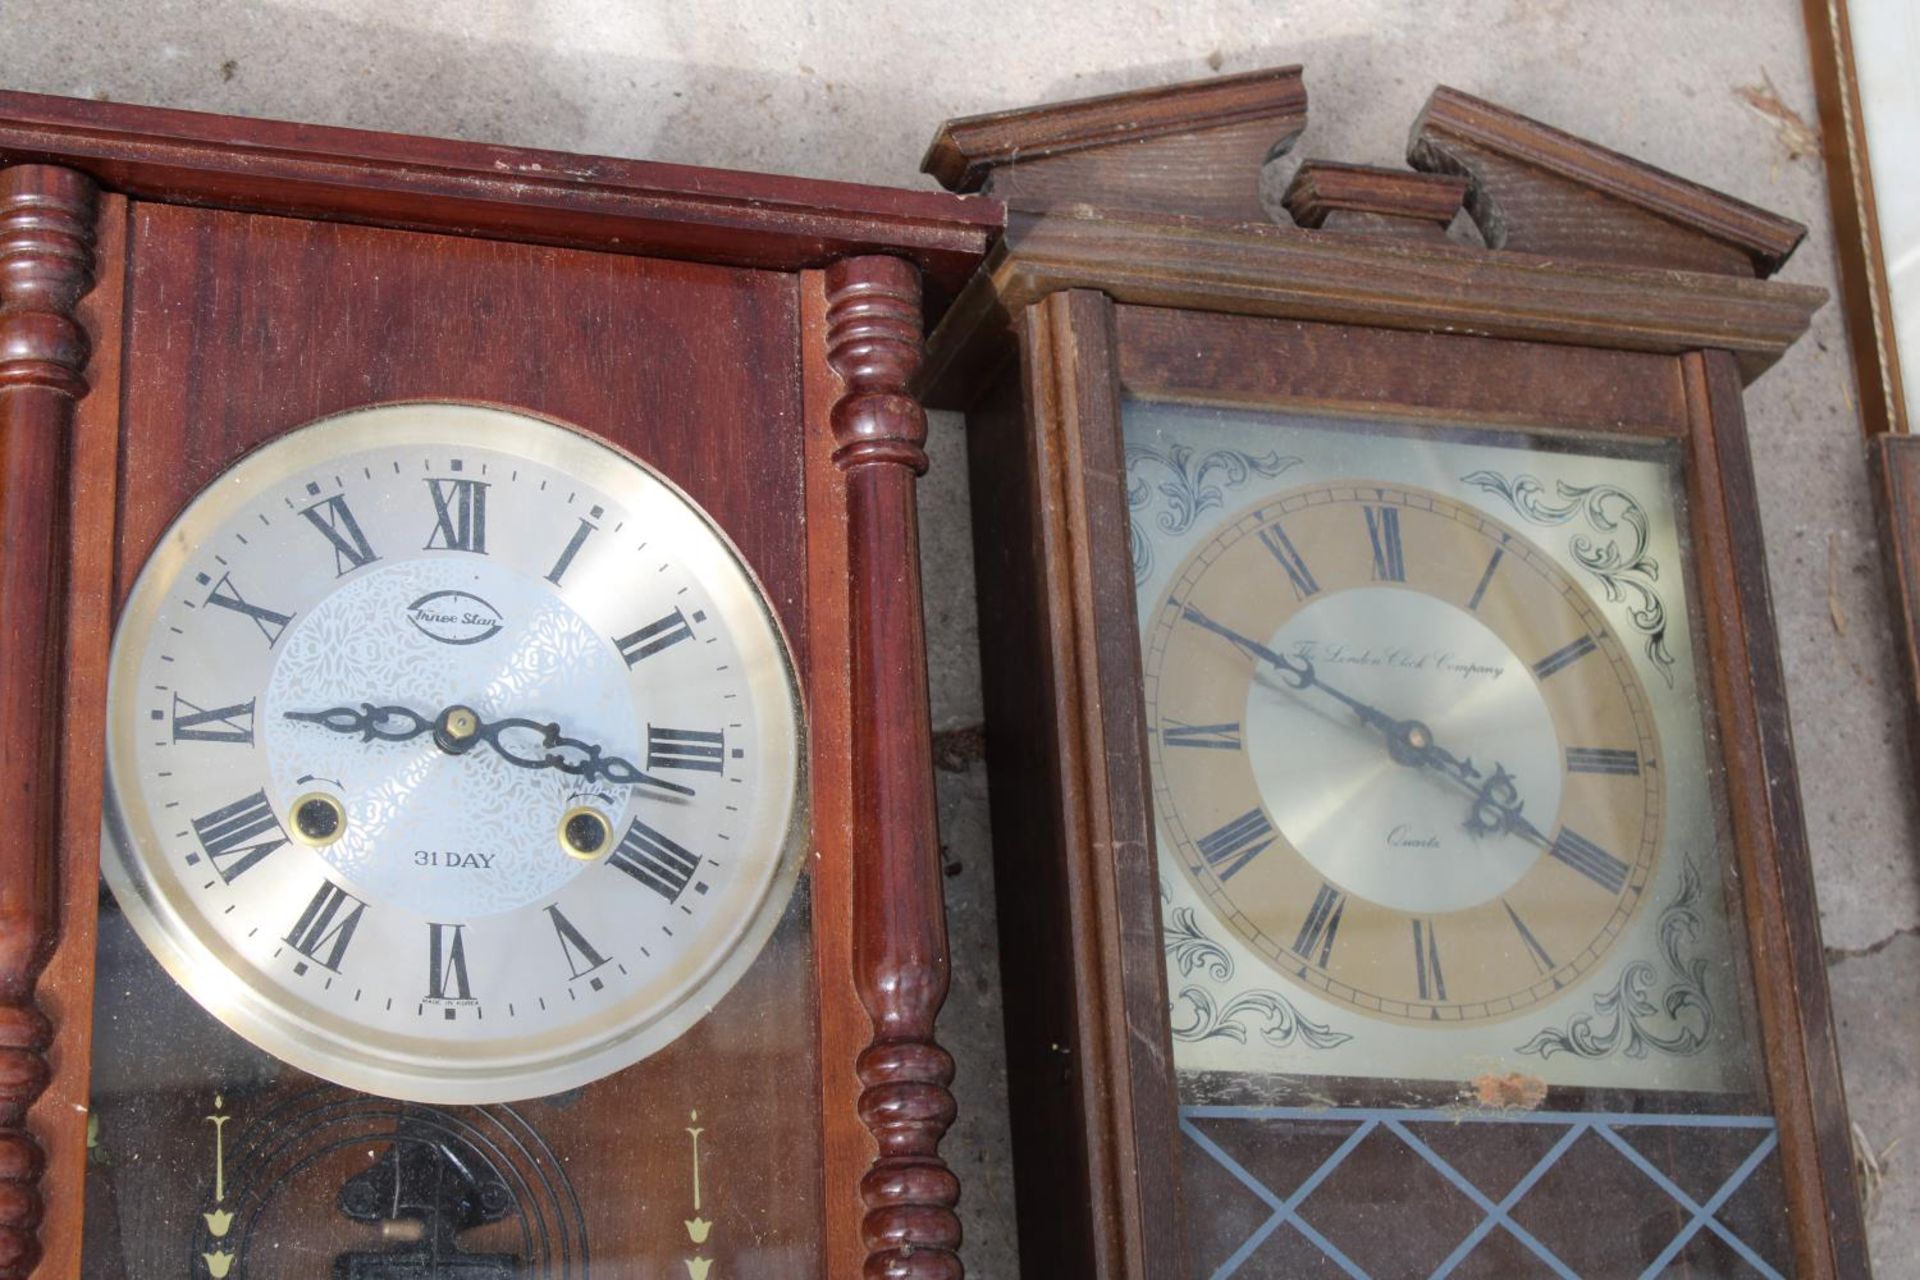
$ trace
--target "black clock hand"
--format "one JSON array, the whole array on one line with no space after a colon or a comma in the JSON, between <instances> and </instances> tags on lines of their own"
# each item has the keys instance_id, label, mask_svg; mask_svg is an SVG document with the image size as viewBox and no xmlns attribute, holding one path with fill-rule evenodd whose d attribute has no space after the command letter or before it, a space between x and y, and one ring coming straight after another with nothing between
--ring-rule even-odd
<instances>
[{"instance_id":1,"label":"black clock hand","mask_svg":"<svg viewBox=\"0 0 1920 1280\"><path fill-rule=\"evenodd\" d=\"M587 782L602 781L618 785L641 785L689 796L696 794L692 788L647 774L622 757L607 755L601 747L563 734L557 724L521 718L509 718L491 722L478 720L470 735L472 739L487 742L501 758L516 766L534 770L552 768ZM518 755L501 739L504 732L515 731L536 731L545 754L540 756Z\"/></svg>"},{"instance_id":2,"label":"black clock hand","mask_svg":"<svg viewBox=\"0 0 1920 1280\"><path fill-rule=\"evenodd\" d=\"M337 707L318 712L288 711L284 717L290 720L316 724L339 733L357 735L364 743L376 740L402 742L434 731L437 723L403 706L363 703L358 710L350 707Z\"/></svg>"},{"instance_id":3,"label":"black clock hand","mask_svg":"<svg viewBox=\"0 0 1920 1280\"><path fill-rule=\"evenodd\" d=\"M1496 761L1492 775L1483 774L1469 758L1460 757L1438 744L1430 728L1418 720L1400 720L1333 687L1320 678L1307 658L1290 659L1214 620L1190 604L1183 606L1183 615L1192 622L1223 637L1243 651L1277 669L1286 687L1298 691L1312 686L1350 709L1366 724L1385 734L1390 755L1401 765L1427 768L1467 789L1473 798L1465 827L1475 835L1513 833L1547 848L1553 843L1523 815L1513 776Z\"/></svg>"},{"instance_id":4,"label":"black clock hand","mask_svg":"<svg viewBox=\"0 0 1920 1280\"><path fill-rule=\"evenodd\" d=\"M1183 606L1183 617L1223 637L1246 653L1274 667L1288 687L1297 691L1313 687L1349 708L1365 723L1386 736L1390 754L1402 765L1434 767L1466 782L1480 776L1470 761L1455 756L1435 743L1430 729L1419 721L1398 719L1330 685L1318 677L1311 661L1305 658L1291 659L1219 623L1190 604Z\"/></svg>"},{"instance_id":5,"label":"black clock hand","mask_svg":"<svg viewBox=\"0 0 1920 1280\"><path fill-rule=\"evenodd\" d=\"M558 724L513 718L487 723L466 707L452 707L433 720L403 706L363 703L359 708L337 707L318 712L289 711L284 716L293 721L317 724L334 732L356 735L363 741L404 742L430 733L449 754L461 754L483 740L507 763L531 770L553 768L589 782L602 781L618 785L639 785L691 796L694 789L647 774L622 757L606 755L600 747L561 734ZM503 730L533 730L539 734L543 755L518 755L500 740ZM565 752L578 753L578 758L568 759Z\"/></svg>"}]
</instances>

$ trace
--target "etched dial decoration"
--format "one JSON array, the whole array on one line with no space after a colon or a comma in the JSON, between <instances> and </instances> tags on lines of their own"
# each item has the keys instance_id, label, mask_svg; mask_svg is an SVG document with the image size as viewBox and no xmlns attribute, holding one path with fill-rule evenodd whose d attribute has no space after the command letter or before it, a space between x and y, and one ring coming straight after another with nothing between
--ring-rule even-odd
<instances>
[{"instance_id":1,"label":"etched dial decoration","mask_svg":"<svg viewBox=\"0 0 1920 1280\"><path fill-rule=\"evenodd\" d=\"M688 498L642 465L567 428L502 410L417 403L356 411L297 430L250 454L196 498L165 535L133 589L115 639L110 689L109 828L103 872L143 939L187 990L235 1030L298 1067L357 1089L424 1102L498 1102L576 1087L658 1050L711 1008L757 954L792 893L804 820L800 716L792 667L768 604L738 554Z\"/></svg>"},{"instance_id":2,"label":"etched dial decoration","mask_svg":"<svg viewBox=\"0 0 1920 1280\"><path fill-rule=\"evenodd\" d=\"M1156 810L1185 874L1221 920L1281 975L1368 1015L1417 1027L1498 1021L1555 998L1600 964L1640 909L1659 862L1665 827L1662 756L1651 712L1627 651L1585 594L1543 550L1481 511L1422 488L1347 481L1289 488L1226 520L1184 562L1146 626L1145 677Z\"/></svg>"}]
</instances>

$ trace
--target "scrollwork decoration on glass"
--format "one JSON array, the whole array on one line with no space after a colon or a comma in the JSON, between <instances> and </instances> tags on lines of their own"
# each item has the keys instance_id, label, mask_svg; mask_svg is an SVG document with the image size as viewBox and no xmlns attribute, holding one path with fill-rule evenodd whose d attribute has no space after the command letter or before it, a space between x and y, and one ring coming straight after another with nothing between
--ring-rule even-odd
<instances>
[{"instance_id":1,"label":"scrollwork decoration on glass","mask_svg":"<svg viewBox=\"0 0 1920 1280\"><path fill-rule=\"evenodd\" d=\"M1462 482L1503 498L1518 515L1537 526L1554 528L1582 518L1597 537L1575 532L1568 542L1569 555L1595 578L1610 603L1625 605L1629 620L1645 639L1645 653L1670 688L1674 684L1673 659L1666 642L1667 616L1663 600L1655 585L1659 576L1659 563L1647 553L1650 527L1645 508L1626 491L1612 484L1576 485L1557 480L1554 489L1557 500L1548 496L1545 483L1533 475L1520 475L1510 479L1492 470L1482 470L1463 475Z\"/></svg>"},{"instance_id":2,"label":"scrollwork decoration on glass","mask_svg":"<svg viewBox=\"0 0 1920 1280\"><path fill-rule=\"evenodd\" d=\"M1166 952L1183 977L1190 977L1197 970L1203 970L1217 982L1229 981L1233 974L1233 963L1226 950L1205 935L1198 926L1195 910L1190 907L1175 908L1163 924Z\"/></svg>"},{"instance_id":3,"label":"scrollwork decoration on glass","mask_svg":"<svg viewBox=\"0 0 1920 1280\"><path fill-rule=\"evenodd\" d=\"M1592 1061L1620 1054L1638 1060L1653 1051L1681 1057L1699 1054L1713 1037L1714 1011L1707 984L1707 960L1691 953L1704 925L1699 908L1702 880L1692 858L1683 859L1680 890L1660 916L1658 932L1669 985L1655 996L1662 975L1652 962L1638 959L1626 965L1612 986L1594 995L1592 1012L1575 1015L1563 1028L1546 1027L1516 1051L1547 1058L1560 1051Z\"/></svg>"},{"instance_id":4,"label":"scrollwork decoration on glass","mask_svg":"<svg viewBox=\"0 0 1920 1280\"><path fill-rule=\"evenodd\" d=\"M1182 989L1170 1004L1170 1030L1176 1040L1191 1041L1224 1038L1247 1044L1250 1017L1258 1021L1257 1034L1269 1045L1280 1049L1300 1042L1310 1048L1329 1049L1345 1043L1353 1037L1305 1017L1287 998L1276 992L1256 989L1229 995L1222 1004L1203 986L1191 985ZM1199 972L1219 983L1232 979L1235 967L1228 951L1208 937L1199 926L1197 911L1190 907L1173 908L1163 921L1164 944L1169 960L1184 978Z\"/></svg>"},{"instance_id":5,"label":"scrollwork decoration on glass","mask_svg":"<svg viewBox=\"0 0 1920 1280\"><path fill-rule=\"evenodd\" d=\"M1152 566L1152 544L1141 523L1148 518L1159 497L1166 507L1150 517L1164 534L1177 536L1187 531L1202 512L1223 506L1227 490L1242 486L1253 477L1273 478L1300 464L1302 459L1271 452L1259 457L1234 449L1216 449L1197 456L1190 446L1175 443L1163 450L1146 444L1126 448L1131 549L1136 585L1145 583Z\"/></svg>"},{"instance_id":6,"label":"scrollwork decoration on glass","mask_svg":"<svg viewBox=\"0 0 1920 1280\"><path fill-rule=\"evenodd\" d=\"M1228 1038L1245 1045L1250 1031L1246 1021L1250 1016L1258 1020L1257 1032L1263 1041L1276 1048L1286 1048L1298 1042L1315 1049L1331 1049L1349 1041L1352 1037L1303 1016L1288 999L1276 992L1256 989L1235 994L1223 1005L1217 1004L1212 994L1200 986L1184 987L1174 1000L1170 1018L1172 1038L1183 1041Z\"/></svg>"}]
</instances>

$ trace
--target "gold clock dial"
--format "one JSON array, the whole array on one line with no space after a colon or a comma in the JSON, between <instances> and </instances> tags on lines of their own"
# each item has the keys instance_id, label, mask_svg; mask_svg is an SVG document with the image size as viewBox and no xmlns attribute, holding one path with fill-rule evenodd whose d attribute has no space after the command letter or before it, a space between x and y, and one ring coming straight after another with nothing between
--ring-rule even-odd
<instances>
[{"instance_id":1,"label":"gold clock dial","mask_svg":"<svg viewBox=\"0 0 1920 1280\"><path fill-rule=\"evenodd\" d=\"M1479 510L1415 486L1345 481L1287 489L1225 521L1179 567L1146 628L1145 683L1156 810L1179 866L1220 919L1282 976L1375 1017L1423 1027L1498 1021L1555 998L1602 962L1642 905L1660 858L1665 827L1662 753L1647 698L1624 647L1581 588L1538 546Z\"/></svg>"}]
</instances>

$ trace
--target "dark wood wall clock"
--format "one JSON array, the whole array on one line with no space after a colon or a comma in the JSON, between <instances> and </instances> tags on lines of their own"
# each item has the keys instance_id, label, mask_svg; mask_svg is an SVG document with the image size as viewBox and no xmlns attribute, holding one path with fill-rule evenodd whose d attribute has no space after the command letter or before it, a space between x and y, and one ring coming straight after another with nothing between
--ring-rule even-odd
<instances>
[{"instance_id":1,"label":"dark wood wall clock","mask_svg":"<svg viewBox=\"0 0 1920 1280\"><path fill-rule=\"evenodd\" d=\"M1030 1274L1104 1276L1858 1276L1866 1262L1742 413L1742 390L1802 333L1822 293L1765 280L1802 238L1800 226L1454 90L1437 89L1412 130L1407 171L1306 160L1295 173L1280 226L1260 208L1258 167L1306 126L1302 76L1292 68L948 123L925 164L946 185L1008 198L1008 234L934 334L925 376L930 400L967 409L1023 1262Z\"/></svg>"},{"instance_id":2,"label":"dark wood wall clock","mask_svg":"<svg viewBox=\"0 0 1920 1280\"><path fill-rule=\"evenodd\" d=\"M914 517L925 417L909 394L926 306L945 306L996 235L997 203L0 94L0 512L4 783L12 823L0 862L0 1275L344 1278L867 1275L958 1277L957 1182L938 1156L952 1065L931 1034L947 978L933 825Z\"/></svg>"}]
</instances>

